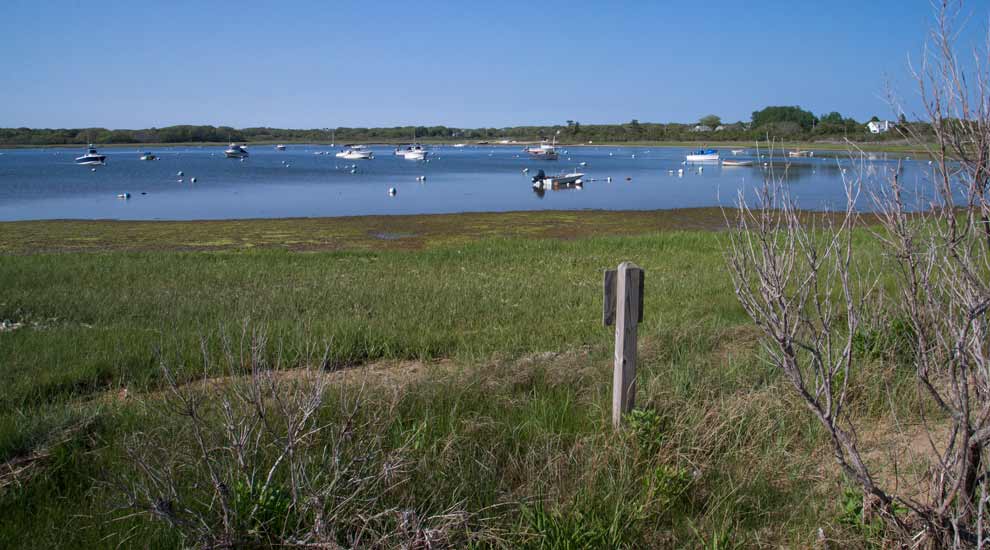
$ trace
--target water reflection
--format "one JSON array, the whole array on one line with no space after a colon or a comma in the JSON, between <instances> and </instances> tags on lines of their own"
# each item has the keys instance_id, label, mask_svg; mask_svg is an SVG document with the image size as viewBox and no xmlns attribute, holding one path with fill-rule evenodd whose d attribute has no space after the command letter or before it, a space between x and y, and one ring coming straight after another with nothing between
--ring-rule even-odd
<instances>
[{"instance_id":1,"label":"water reflection","mask_svg":"<svg viewBox=\"0 0 990 550\"><path fill-rule=\"evenodd\" d=\"M928 161L908 160L905 156L881 153L852 159L841 154L818 152L812 157L790 158L763 156L752 148L724 158L752 161L752 166L724 166L720 163L686 164L687 148L569 147L557 162L536 161L519 154L518 146L494 147L432 147L431 162L411 162L392 154L392 146L371 146L375 160L347 161L326 153L327 145L289 145L286 152L263 146L252 147L250 157L241 162L223 157L223 147L155 148L156 162L139 161L143 149L103 149L109 162L94 172L73 163L75 150L47 149L9 150L0 155L0 220L68 218L168 219L206 219L560 209L655 209L731 205L740 190L751 197L766 177L784 177L804 208L836 208L845 203L843 180L862 170L867 182L882 181L897 172L907 187L918 188L920 197L931 188ZM531 175L548 166L553 173L583 173L582 184L533 189ZM130 192L132 200L120 201L116 196ZM389 198L389 188L398 190ZM557 193L578 190L582 193Z\"/></svg>"}]
</instances>

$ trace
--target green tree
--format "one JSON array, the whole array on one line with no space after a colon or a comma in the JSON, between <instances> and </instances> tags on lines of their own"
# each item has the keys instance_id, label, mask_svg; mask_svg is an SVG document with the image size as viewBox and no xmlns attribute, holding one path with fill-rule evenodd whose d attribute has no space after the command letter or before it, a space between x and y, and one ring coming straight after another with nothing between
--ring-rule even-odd
<instances>
[{"instance_id":1,"label":"green tree","mask_svg":"<svg viewBox=\"0 0 990 550\"><path fill-rule=\"evenodd\" d=\"M701 125L707 126L711 128L715 128L721 125L721 120L719 116L713 114L709 114L700 118L699 123Z\"/></svg>"},{"instance_id":2,"label":"green tree","mask_svg":"<svg viewBox=\"0 0 990 550\"><path fill-rule=\"evenodd\" d=\"M777 123L791 122L797 124L803 131L811 130L817 121L817 118L811 112L803 110L798 106L769 106L760 111L756 111L752 113L752 123L754 128L759 128Z\"/></svg>"}]
</instances>

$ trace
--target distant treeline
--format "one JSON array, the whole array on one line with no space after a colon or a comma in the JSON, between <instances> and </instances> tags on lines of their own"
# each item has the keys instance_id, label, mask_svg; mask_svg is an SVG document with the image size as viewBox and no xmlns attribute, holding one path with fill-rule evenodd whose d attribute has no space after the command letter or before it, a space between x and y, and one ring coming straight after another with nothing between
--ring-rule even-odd
<instances>
[{"instance_id":1,"label":"distant treeline","mask_svg":"<svg viewBox=\"0 0 990 550\"><path fill-rule=\"evenodd\" d=\"M504 128L456 128L444 126L408 126L385 128L361 128L339 127L332 132L328 129L285 129L262 127L242 128L185 125L135 130L98 128L58 129L0 128L0 145L42 145L219 142L327 142L333 137L338 143L383 141L388 142L410 141L414 135L421 140L490 141L502 139L529 141L556 136L561 143L664 141L689 141L706 142L760 140L769 136L791 140L828 140L848 138L854 141L881 141L901 138L901 133L896 131L872 135L864 122L845 117L835 111L818 117L798 107L774 106L753 113L750 121L725 123L716 115L705 116L696 123L650 123L633 120L624 124L584 124L571 120L562 125L508 127ZM929 131L925 124L901 120L897 123L903 126L909 124L922 135Z\"/></svg>"}]
</instances>

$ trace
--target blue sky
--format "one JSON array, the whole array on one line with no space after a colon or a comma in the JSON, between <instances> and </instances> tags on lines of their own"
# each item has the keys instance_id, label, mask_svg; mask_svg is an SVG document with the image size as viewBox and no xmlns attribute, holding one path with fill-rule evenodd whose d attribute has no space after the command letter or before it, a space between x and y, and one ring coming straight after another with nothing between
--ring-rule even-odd
<instances>
[{"instance_id":1,"label":"blue sky","mask_svg":"<svg viewBox=\"0 0 990 550\"><path fill-rule=\"evenodd\" d=\"M571 1L256 1L81 2L56 0L3 0L0 22L0 126L136 128L177 124L290 127L435 125L470 127L560 123L569 119L587 123L619 123L631 120L691 122L710 112L729 120L748 120L752 111L767 105L799 105L818 114L833 110L861 119L892 116L881 94L887 76L909 101L916 96L907 71L908 54L918 55L933 11L928 0L721 2L643 1L639 2ZM990 2L983 0L963 7L970 16L961 40L971 45L985 30Z\"/></svg>"}]
</instances>

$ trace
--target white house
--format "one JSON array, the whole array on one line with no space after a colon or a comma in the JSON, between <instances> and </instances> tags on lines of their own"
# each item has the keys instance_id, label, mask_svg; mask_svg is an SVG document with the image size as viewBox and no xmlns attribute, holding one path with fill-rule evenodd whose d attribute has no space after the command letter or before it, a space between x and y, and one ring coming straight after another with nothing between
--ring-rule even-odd
<instances>
[{"instance_id":1,"label":"white house","mask_svg":"<svg viewBox=\"0 0 990 550\"><path fill-rule=\"evenodd\" d=\"M888 131L894 127L895 123L887 120L881 121L872 121L867 124L867 126L871 133L875 134L884 133Z\"/></svg>"},{"instance_id":2,"label":"white house","mask_svg":"<svg viewBox=\"0 0 990 550\"><path fill-rule=\"evenodd\" d=\"M712 131L712 128L708 126L699 124L694 127L691 131L696 132L708 132Z\"/></svg>"}]
</instances>

